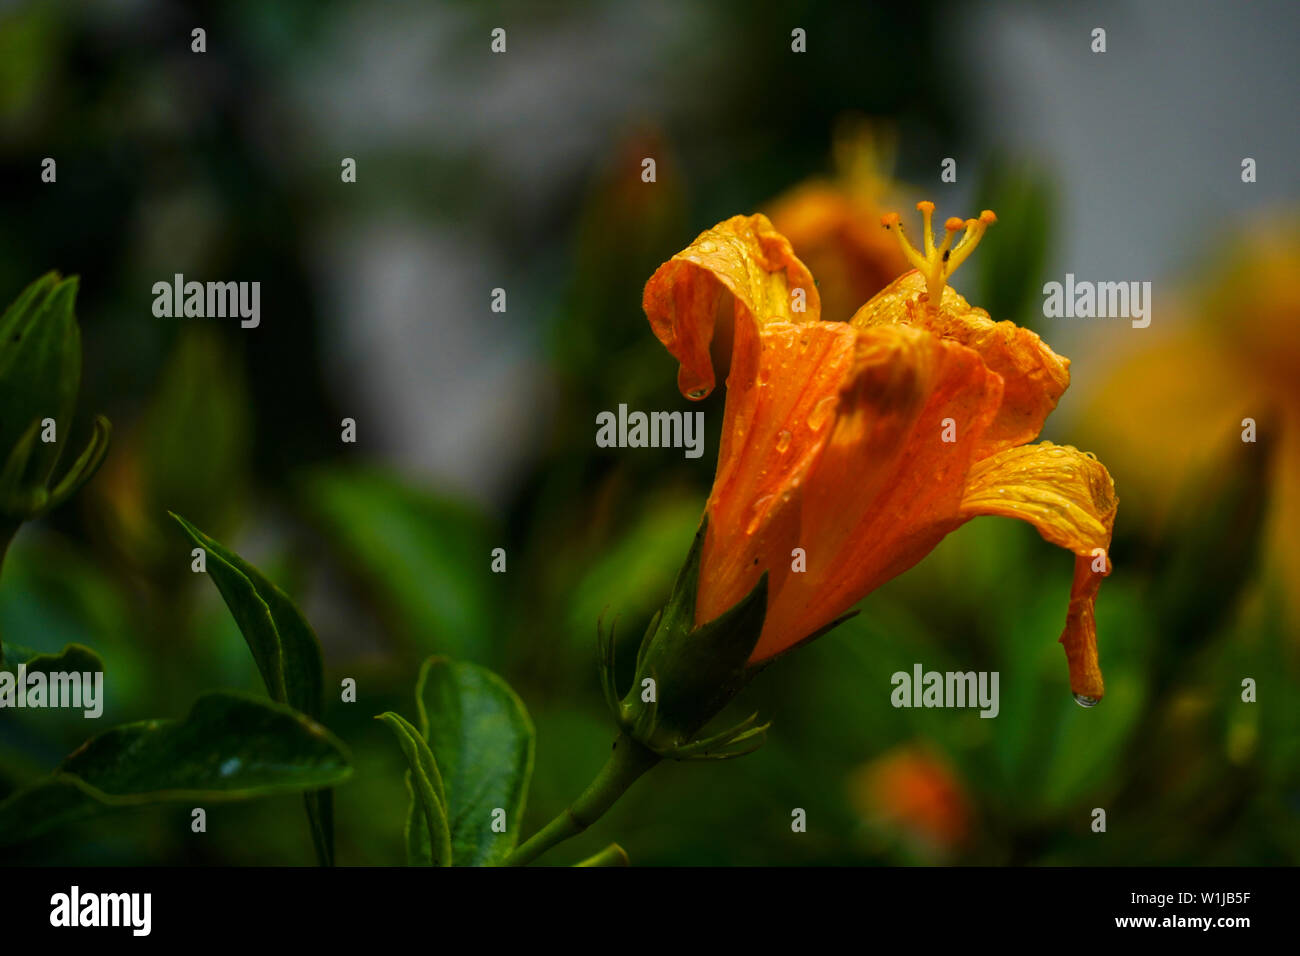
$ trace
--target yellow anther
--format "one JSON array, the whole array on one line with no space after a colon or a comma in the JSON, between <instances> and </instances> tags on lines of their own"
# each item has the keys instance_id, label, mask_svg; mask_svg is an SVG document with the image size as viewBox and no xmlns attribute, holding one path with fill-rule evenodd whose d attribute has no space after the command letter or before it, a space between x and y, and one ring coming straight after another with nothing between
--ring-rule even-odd
<instances>
[{"instance_id":1,"label":"yellow anther","mask_svg":"<svg viewBox=\"0 0 1300 956\"><path fill-rule=\"evenodd\" d=\"M961 231L966 224L955 216L945 221L945 228L946 234L942 243L938 248L938 253L942 256L949 248L957 232Z\"/></svg>"},{"instance_id":2,"label":"yellow anther","mask_svg":"<svg viewBox=\"0 0 1300 956\"><path fill-rule=\"evenodd\" d=\"M948 279L977 246L988 226L997 220L992 210L983 210L978 219L963 220L953 217L945 221L945 236L941 244L936 247L932 229L932 215L935 208L933 202L923 201L917 204L917 208L922 214L924 225L924 253L920 252L907 240L898 213L889 213L882 217L882 223L888 230L896 232L900 246L906 258L925 278L927 289L926 298L931 308L937 308L941 300L943 289ZM964 229L965 233L955 248L950 248L957 233Z\"/></svg>"}]
</instances>

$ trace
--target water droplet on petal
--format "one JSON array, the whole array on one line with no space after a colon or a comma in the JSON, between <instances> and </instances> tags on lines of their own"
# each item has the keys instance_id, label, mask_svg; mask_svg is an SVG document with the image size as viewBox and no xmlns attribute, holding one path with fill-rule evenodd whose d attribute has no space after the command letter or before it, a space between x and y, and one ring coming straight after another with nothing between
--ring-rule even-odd
<instances>
[{"instance_id":1,"label":"water droplet on petal","mask_svg":"<svg viewBox=\"0 0 1300 956\"><path fill-rule=\"evenodd\" d=\"M759 385L766 385L770 379L771 375L771 369L767 366L760 368L757 374L757 381Z\"/></svg>"},{"instance_id":2,"label":"water droplet on petal","mask_svg":"<svg viewBox=\"0 0 1300 956\"><path fill-rule=\"evenodd\" d=\"M752 517L746 528L746 534L752 536L758 529L762 520L764 507L773 496L771 494L762 496L755 501L752 507Z\"/></svg>"},{"instance_id":3,"label":"water droplet on petal","mask_svg":"<svg viewBox=\"0 0 1300 956\"><path fill-rule=\"evenodd\" d=\"M807 420L808 427L814 432L818 432L825 424L836 404L837 400L835 396L828 396L821 399L810 413Z\"/></svg>"},{"instance_id":4,"label":"water droplet on petal","mask_svg":"<svg viewBox=\"0 0 1300 956\"><path fill-rule=\"evenodd\" d=\"M789 448L792 438L792 433L788 430L781 430L777 437L776 444L777 451L783 453Z\"/></svg>"},{"instance_id":5,"label":"water droplet on petal","mask_svg":"<svg viewBox=\"0 0 1300 956\"><path fill-rule=\"evenodd\" d=\"M705 397L708 393L708 389L701 387L688 390L687 394L690 399L699 399Z\"/></svg>"},{"instance_id":6,"label":"water droplet on petal","mask_svg":"<svg viewBox=\"0 0 1300 956\"><path fill-rule=\"evenodd\" d=\"M1091 697L1078 693L1074 693L1073 698L1078 705L1085 708L1091 708L1099 704L1100 698Z\"/></svg>"}]
</instances>

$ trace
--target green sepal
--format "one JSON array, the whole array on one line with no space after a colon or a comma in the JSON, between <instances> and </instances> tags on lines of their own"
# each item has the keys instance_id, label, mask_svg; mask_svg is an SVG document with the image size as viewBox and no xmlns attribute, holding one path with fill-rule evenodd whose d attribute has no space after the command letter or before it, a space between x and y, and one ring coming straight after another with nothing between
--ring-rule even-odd
<instances>
[{"instance_id":1,"label":"green sepal","mask_svg":"<svg viewBox=\"0 0 1300 956\"><path fill-rule=\"evenodd\" d=\"M694 622L702 552L708 518L701 525L668 602L652 622L639 650L635 679L629 693L615 704L613 641L600 634L602 683L621 730L659 756L677 759L713 759L741 753L732 749L739 744L745 752L761 744L763 728L751 728L749 720L728 731L700 740L695 735L735 697L757 670L748 662L761 634L767 606L768 578L766 570L750 593L721 616L696 628ZM655 701L642 700L647 680L653 681Z\"/></svg>"},{"instance_id":2,"label":"green sepal","mask_svg":"<svg viewBox=\"0 0 1300 956\"><path fill-rule=\"evenodd\" d=\"M575 864L574 867L581 868L630 866L630 860L625 850L618 843L613 843L594 855Z\"/></svg>"},{"instance_id":3,"label":"green sepal","mask_svg":"<svg viewBox=\"0 0 1300 956\"><path fill-rule=\"evenodd\" d=\"M110 444L112 429L110 421L104 415L96 415L90 441L79 457L50 492L45 508L47 511L59 506L93 477L105 458Z\"/></svg>"},{"instance_id":4,"label":"green sepal","mask_svg":"<svg viewBox=\"0 0 1300 956\"><path fill-rule=\"evenodd\" d=\"M732 759L752 752L761 746L771 723L757 724L758 713L754 713L744 720L722 732L695 741L677 750L675 756L679 759L702 760L706 759L715 760Z\"/></svg>"}]
</instances>

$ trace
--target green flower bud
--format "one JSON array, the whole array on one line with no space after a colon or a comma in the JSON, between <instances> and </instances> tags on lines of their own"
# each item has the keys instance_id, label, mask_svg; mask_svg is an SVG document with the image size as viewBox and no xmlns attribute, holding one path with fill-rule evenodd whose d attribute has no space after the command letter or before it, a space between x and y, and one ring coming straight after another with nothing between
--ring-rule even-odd
<instances>
[{"instance_id":1,"label":"green flower bud","mask_svg":"<svg viewBox=\"0 0 1300 956\"><path fill-rule=\"evenodd\" d=\"M0 528L5 529L4 542L20 522L37 517L62 503L93 475L107 451L111 427L107 419L97 416L91 442L63 476L53 484L55 470L70 430L81 375L81 342L74 312L78 278L62 279L52 271L28 286L0 318Z\"/></svg>"}]
</instances>

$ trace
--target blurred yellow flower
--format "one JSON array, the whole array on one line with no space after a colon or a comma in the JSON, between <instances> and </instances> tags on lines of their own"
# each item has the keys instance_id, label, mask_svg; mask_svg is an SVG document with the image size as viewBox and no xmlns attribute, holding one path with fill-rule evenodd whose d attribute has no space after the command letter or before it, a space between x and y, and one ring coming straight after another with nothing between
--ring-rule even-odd
<instances>
[{"instance_id":1,"label":"blurred yellow flower","mask_svg":"<svg viewBox=\"0 0 1300 956\"><path fill-rule=\"evenodd\" d=\"M1156 523L1164 522L1181 489L1203 471L1218 472L1233 465L1224 459L1224 448L1239 448L1242 455L1257 454L1260 444L1234 440L1250 432L1250 419L1260 440L1269 437L1273 456L1266 535L1267 561L1290 586L1291 612L1300 617L1294 584L1300 580L1300 281L1300 233L1293 217L1258 227L1219 257L1217 267L1185 290L1171 324L1178 332L1143 340L1140 347L1122 359L1093 392L1079 426L1089 441L1105 447L1116 476L1130 491L1139 511Z\"/></svg>"}]
</instances>

